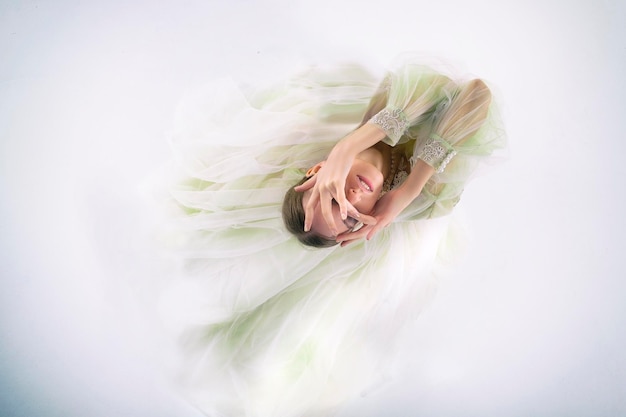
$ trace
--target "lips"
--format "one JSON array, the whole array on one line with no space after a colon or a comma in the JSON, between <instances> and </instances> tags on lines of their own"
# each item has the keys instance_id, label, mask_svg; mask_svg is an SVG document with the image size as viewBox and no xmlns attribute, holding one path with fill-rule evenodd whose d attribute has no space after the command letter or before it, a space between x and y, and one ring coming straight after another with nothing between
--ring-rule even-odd
<instances>
[{"instance_id":1,"label":"lips","mask_svg":"<svg viewBox=\"0 0 626 417\"><path fill-rule=\"evenodd\" d=\"M368 192L369 193L373 192L374 187L373 187L371 182L366 178L357 175L357 179L359 184L359 186L364 192Z\"/></svg>"}]
</instances>

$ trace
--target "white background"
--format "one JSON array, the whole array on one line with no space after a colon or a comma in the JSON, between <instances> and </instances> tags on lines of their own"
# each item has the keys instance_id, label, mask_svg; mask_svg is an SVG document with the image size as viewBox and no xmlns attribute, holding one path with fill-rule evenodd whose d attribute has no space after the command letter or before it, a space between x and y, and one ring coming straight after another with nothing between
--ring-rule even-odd
<instances>
[{"instance_id":1,"label":"white background","mask_svg":"<svg viewBox=\"0 0 626 417\"><path fill-rule=\"evenodd\" d=\"M196 416L200 414L172 393L161 379L154 340L130 282L165 273L136 234L150 214L139 195L138 183L170 156L165 134L171 126L176 104L184 93L225 74L244 81L278 77L297 65L355 59L381 66L401 51L416 50L446 59L490 81L497 88L510 141L509 158L470 186L458 210L468 229L468 257L445 278L430 309L419 318L414 341L404 349L409 358L393 383L347 405L340 416L614 416L626 414L626 322L624 164L626 69L625 2L619 0L463 1L330 1L279 0L267 1L1 1L0 6L0 269L0 407L3 416Z\"/></svg>"}]
</instances>

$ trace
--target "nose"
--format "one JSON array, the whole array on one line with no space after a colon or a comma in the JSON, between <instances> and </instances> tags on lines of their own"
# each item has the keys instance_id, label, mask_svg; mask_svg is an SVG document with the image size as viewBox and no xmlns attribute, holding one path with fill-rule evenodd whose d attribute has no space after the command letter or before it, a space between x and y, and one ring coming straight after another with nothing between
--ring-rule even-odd
<instances>
[{"instance_id":1,"label":"nose","mask_svg":"<svg viewBox=\"0 0 626 417\"><path fill-rule=\"evenodd\" d=\"M346 196L349 202L353 205L357 203L361 200L362 194L362 190L359 188L350 188Z\"/></svg>"}]
</instances>

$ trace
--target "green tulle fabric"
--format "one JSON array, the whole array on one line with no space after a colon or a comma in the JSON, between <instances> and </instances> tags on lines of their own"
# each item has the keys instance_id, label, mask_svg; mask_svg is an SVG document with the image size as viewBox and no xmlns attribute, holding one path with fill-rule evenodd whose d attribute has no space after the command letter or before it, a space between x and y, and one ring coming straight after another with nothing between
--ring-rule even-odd
<instances>
[{"instance_id":1,"label":"green tulle fabric","mask_svg":"<svg viewBox=\"0 0 626 417\"><path fill-rule=\"evenodd\" d=\"M450 212L479 163L503 145L503 138L493 110L489 120L471 139L456 147L457 154L442 173L435 175L422 193L395 223L372 239L348 246L317 250L303 248L283 227L280 209L285 191L301 179L307 168L324 159L334 144L361 123L373 96L381 92L381 77L389 108L400 109L409 123L398 137L386 140L390 145L405 143L409 159L416 154L435 126L434 112L454 86L451 78L416 63L404 62L392 68L385 78L357 64L310 68L270 88L241 88L229 79L217 80L185 98L179 108L171 140L175 159L161 180L164 185L156 194L166 214L160 240L181 263L182 273L167 286L160 301L164 319L180 346L179 387L190 400L210 416L290 416L331 414L340 404L376 383L389 361L396 335L407 320L419 313L433 293L435 282L432 270L442 249L449 243L447 221L440 217Z\"/></svg>"}]
</instances>

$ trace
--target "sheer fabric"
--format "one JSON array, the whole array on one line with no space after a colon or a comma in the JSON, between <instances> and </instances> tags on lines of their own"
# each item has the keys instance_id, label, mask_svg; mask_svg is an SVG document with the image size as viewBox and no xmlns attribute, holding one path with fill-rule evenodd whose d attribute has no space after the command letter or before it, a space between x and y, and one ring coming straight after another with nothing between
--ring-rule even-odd
<instances>
[{"instance_id":1,"label":"sheer fabric","mask_svg":"<svg viewBox=\"0 0 626 417\"><path fill-rule=\"evenodd\" d=\"M431 219L449 212L474 168L473 158L483 158L501 144L487 127L459 145L453 141L462 134L456 131L437 132L437 119L432 117L454 88L449 78L410 63L389 74L381 91L378 78L357 64L307 70L276 86L244 92L231 80L218 80L186 98L180 106L171 140L176 159L166 173L167 185L159 194L168 220L160 239L182 263L182 273L162 292L162 315L180 345L180 363L177 381L184 394L203 411L212 416L273 416L330 415L342 402L366 390L380 378L394 346L394 337L407 319L419 313L433 293L435 281L432 272L438 256L448 243L446 218ZM441 174L436 175L422 194L398 220L370 241L320 250L304 249L283 227L280 208L285 191L301 179L307 168L324 159L336 141L358 126L373 96L382 91L389 98L378 120L387 112L399 111L407 122L400 135L392 128L387 143L405 144L409 157L422 154L432 131L444 138L458 153Z\"/></svg>"}]
</instances>

